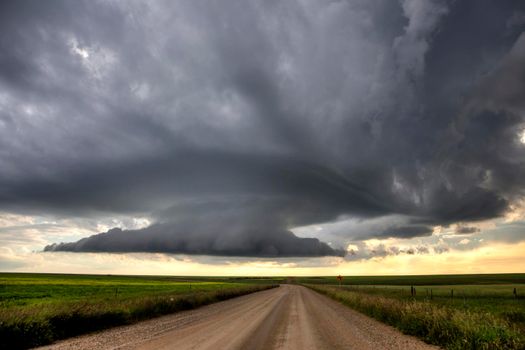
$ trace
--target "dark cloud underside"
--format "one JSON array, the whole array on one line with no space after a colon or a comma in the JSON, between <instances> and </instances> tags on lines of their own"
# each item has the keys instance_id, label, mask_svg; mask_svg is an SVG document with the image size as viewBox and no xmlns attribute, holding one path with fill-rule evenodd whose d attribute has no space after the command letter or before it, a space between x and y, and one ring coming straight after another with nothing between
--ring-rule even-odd
<instances>
[{"instance_id":1,"label":"dark cloud underside","mask_svg":"<svg viewBox=\"0 0 525 350\"><path fill-rule=\"evenodd\" d=\"M523 1L363 0L328 2L232 1L167 2L31 1L3 2L0 6L0 210L74 217L109 215L144 215L153 219L153 226L139 230L113 230L72 243L53 245L46 250L89 251L144 251L243 256L306 256L341 255L337 248L317 240L298 237L289 231L295 227L323 223L347 217L369 220L391 216L409 219L362 233L348 232L349 239L428 236L433 226L497 218L525 194L525 148L519 137L525 126L525 7Z\"/></svg>"},{"instance_id":2,"label":"dark cloud underside","mask_svg":"<svg viewBox=\"0 0 525 350\"><path fill-rule=\"evenodd\" d=\"M314 238L299 238L289 231L276 231L261 229L249 229L243 228L242 233L230 230L226 232L219 232L216 227L209 227L202 228L199 223L192 223L191 227L182 227L175 225L168 225L156 224L145 229L126 231L115 229L85 238L73 243L63 243L45 246L44 251L97 252L144 252L175 253L205 255L264 257L303 257L344 255L344 251L334 249Z\"/></svg>"}]
</instances>

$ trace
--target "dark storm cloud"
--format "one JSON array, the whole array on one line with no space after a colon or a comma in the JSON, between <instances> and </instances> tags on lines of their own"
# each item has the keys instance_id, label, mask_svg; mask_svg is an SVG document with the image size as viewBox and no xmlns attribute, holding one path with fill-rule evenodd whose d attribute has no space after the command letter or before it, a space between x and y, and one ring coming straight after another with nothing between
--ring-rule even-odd
<instances>
[{"instance_id":1,"label":"dark storm cloud","mask_svg":"<svg viewBox=\"0 0 525 350\"><path fill-rule=\"evenodd\" d=\"M139 230L123 230L116 228L107 232L85 238L73 243L64 243L49 245L45 247L44 251L99 252L148 252L230 256L267 257L302 257L325 256L344 256L344 251L331 248L331 247L315 238L299 238L289 231L284 230L278 231L261 227L257 228L231 227L226 231L218 231L216 226L211 226L212 222L207 221L203 229L201 220L185 226L161 224L155 224L147 228ZM224 226L224 221L220 221L218 225Z\"/></svg>"},{"instance_id":2,"label":"dark storm cloud","mask_svg":"<svg viewBox=\"0 0 525 350\"><path fill-rule=\"evenodd\" d=\"M176 153L166 157L95 166L88 169L71 170L57 179L40 179L30 182L25 179L11 179L9 184L0 196L0 201L4 207L17 208L28 203L35 206L51 206L58 210L73 210L78 209L96 211L104 207L108 210L136 212L166 208L166 203L171 205L173 197L182 198L192 197L197 188L200 196L215 196L240 195L248 193L253 196L273 196L278 205L282 198L287 198L288 211L292 219L296 210L290 208L300 208L302 202L316 204L316 211L298 220L295 224L305 224L321 220L331 219L340 212L350 211L363 215L378 215L391 210L364 189L329 168L283 156L269 156L227 153L210 150L206 152L189 151Z\"/></svg>"},{"instance_id":3,"label":"dark storm cloud","mask_svg":"<svg viewBox=\"0 0 525 350\"><path fill-rule=\"evenodd\" d=\"M118 229L112 229L107 232L91 236L74 243L53 244L46 247L44 251L103 252L151 252L238 256L269 257L343 256L343 250L333 248L315 238L300 238L286 229L286 225L290 225L290 218L306 221L327 220L321 213L323 209L314 202L309 205L305 200L301 203L291 203L284 198L278 202L274 197L270 200L261 198L229 198L221 197L197 201L193 200L173 207L161 213L158 218L160 222L143 229L125 231Z\"/></svg>"},{"instance_id":4,"label":"dark storm cloud","mask_svg":"<svg viewBox=\"0 0 525 350\"><path fill-rule=\"evenodd\" d=\"M391 227L383 231L372 237L378 238L382 237L387 238L389 237L408 238L424 236L428 236L432 234L432 228L427 226L419 225L414 225L412 226Z\"/></svg>"},{"instance_id":5,"label":"dark storm cloud","mask_svg":"<svg viewBox=\"0 0 525 350\"><path fill-rule=\"evenodd\" d=\"M455 230L455 233L458 234L470 234L480 232L480 229L476 227L468 226L457 226Z\"/></svg>"},{"instance_id":6,"label":"dark storm cloud","mask_svg":"<svg viewBox=\"0 0 525 350\"><path fill-rule=\"evenodd\" d=\"M357 0L329 2L172 2L21 1L1 3L0 14L0 210L21 213L47 213L72 217L107 215L147 215L155 224L142 230L113 230L75 243L53 246L52 250L155 251L162 245L170 252L250 256L337 255L341 253L322 242L296 237L289 230L295 227L333 221L343 216L366 220L394 216L410 219L346 234L354 239L429 236L432 226L500 217L511 203L524 195L525 149L518 136L525 127L525 43L522 1Z\"/></svg>"}]
</instances>

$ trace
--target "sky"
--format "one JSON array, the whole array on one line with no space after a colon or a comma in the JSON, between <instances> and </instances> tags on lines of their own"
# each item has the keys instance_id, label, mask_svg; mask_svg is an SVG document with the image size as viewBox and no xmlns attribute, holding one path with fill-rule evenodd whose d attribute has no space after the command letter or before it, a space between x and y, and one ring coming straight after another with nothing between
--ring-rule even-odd
<instances>
[{"instance_id":1,"label":"sky","mask_svg":"<svg viewBox=\"0 0 525 350\"><path fill-rule=\"evenodd\" d=\"M349 275L525 272L525 3L521 0L404 0L176 1L23 0L0 3L0 271L194 275Z\"/></svg>"}]
</instances>

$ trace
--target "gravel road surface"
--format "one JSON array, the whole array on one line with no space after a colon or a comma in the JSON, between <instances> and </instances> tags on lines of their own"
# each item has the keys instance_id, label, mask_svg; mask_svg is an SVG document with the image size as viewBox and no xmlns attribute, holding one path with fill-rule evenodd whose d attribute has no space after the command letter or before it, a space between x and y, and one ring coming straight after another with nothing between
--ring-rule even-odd
<instances>
[{"instance_id":1,"label":"gravel road surface","mask_svg":"<svg viewBox=\"0 0 525 350\"><path fill-rule=\"evenodd\" d=\"M128 326L124 326L59 342L41 349L188 349L302 349L329 350L340 349L377 350L382 349L438 349L412 337L404 335L393 328L367 317L305 287L293 285L281 285L280 287L247 295L200 308L154 319Z\"/></svg>"}]
</instances>

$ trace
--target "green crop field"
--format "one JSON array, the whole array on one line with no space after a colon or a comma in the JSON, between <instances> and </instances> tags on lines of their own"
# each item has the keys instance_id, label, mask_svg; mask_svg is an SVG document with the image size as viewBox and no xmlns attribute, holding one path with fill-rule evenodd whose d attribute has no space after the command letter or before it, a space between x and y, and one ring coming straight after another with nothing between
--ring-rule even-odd
<instances>
[{"instance_id":1,"label":"green crop field","mask_svg":"<svg viewBox=\"0 0 525 350\"><path fill-rule=\"evenodd\" d=\"M273 280L269 279L247 278L208 278L149 276L122 276L0 273L0 335L3 345L11 349L24 348L50 343L55 340L116 325L131 323L140 320L173 312L192 308L271 287Z\"/></svg>"},{"instance_id":2,"label":"green crop field","mask_svg":"<svg viewBox=\"0 0 525 350\"><path fill-rule=\"evenodd\" d=\"M442 346L448 349L525 349L525 274L493 274L489 275L399 276L382 276L344 277L341 286L335 277L318 277L300 278L296 280L355 309L396 327L408 334L417 336L430 343Z\"/></svg>"}]
</instances>

